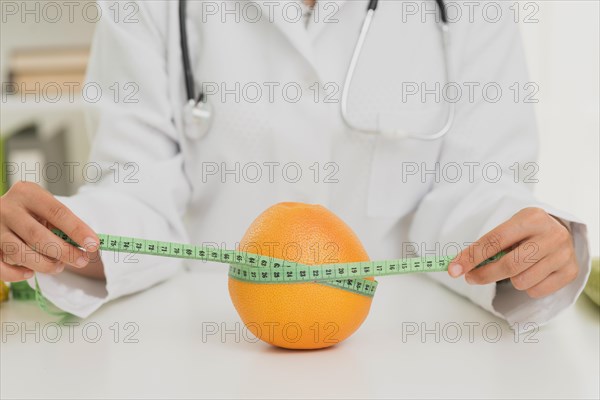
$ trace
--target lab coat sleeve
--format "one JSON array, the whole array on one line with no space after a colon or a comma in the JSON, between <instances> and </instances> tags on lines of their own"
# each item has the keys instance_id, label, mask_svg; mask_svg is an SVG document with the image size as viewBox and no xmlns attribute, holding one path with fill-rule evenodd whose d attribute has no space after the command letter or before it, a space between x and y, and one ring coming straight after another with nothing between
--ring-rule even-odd
<instances>
[{"instance_id":1,"label":"lab coat sleeve","mask_svg":"<svg viewBox=\"0 0 600 400\"><path fill-rule=\"evenodd\" d=\"M447 255L456 254L451 249L462 249L525 207L539 207L564 221L571 230L580 269L577 279L552 295L539 299L529 298L526 293L517 291L510 282L487 285L468 285L463 278L453 279L445 273L427 274L433 279L470 299L484 308L508 321L512 326L521 330L526 323L544 324L573 303L581 292L589 274L590 264L586 226L577 218L538 201L533 196L531 184L536 178L538 145L533 106L525 97L524 87L528 82L524 56L517 25L512 20L508 5L503 5L504 17L497 23L480 21L453 27L455 34L452 38L452 64L456 70L456 82L477 85L472 99L465 91L457 106L456 120L452 130L444 140L439 158L439 170L443 171L445 166L458 164L462 175L460 179L440 173L441 179L433 184L415 212L409 231L409 240L428 249L439 248L448 250ZM500 87L502 91L499 101L492 86ZM515 96L515 85L520 87L520 94ZM486 93L484 89L486 84L490 90ZM426 166L431 171L435 166Z\"/></svg>"},{"instance_id":2,"label":"lab coat sleeve","mask_svg":"<svg viewBox=\"0 0 600 400\"><path fill-rule=\"evenodd\" d=\"M95 133L89 163L76 169L83 171L87 183L73 197L58 197L61 201L97 232L125 236L170 241L188 242L182 219L190 194L190 186L183 173L183 164L169 98L166 71L164 27L165 2L145 2L139 4L138 22L116 22L108 2L97 2L103 16L97 26L86 80L90 98L90 122ZM131 256L103 251L101 255L107 282L94 280L66 272L56 275L37 274L42 293L58 307L80 317L86 317L109 300L144 289L173 275L179 268L180 260L139 255Z\"/></svg>"}]
</instances>

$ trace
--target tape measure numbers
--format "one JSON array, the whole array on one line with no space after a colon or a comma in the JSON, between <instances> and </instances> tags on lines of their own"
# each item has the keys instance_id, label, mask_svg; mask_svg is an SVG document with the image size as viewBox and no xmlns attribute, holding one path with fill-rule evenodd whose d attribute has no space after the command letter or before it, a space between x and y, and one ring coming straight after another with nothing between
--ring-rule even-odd
<instances>
[{"instance_id":1,"label":"tape measure numbers","mask_svg":"<svg viewBox=\"0 0 600 400\"><path fill-rule=\"evenodd\" d=\"M208 261L230 264L229 276L238 280L263 284L276 283L299 283L314 282L327 285L371 297L375 294L377 282L363 278L368 277L394 275L418 272L439 272L446 271L453 256L436 256L377 261L308 265L242 251L222 249L218 248L185 244L103 234L98 234L100 241L100 250L197 260ZM79 246L60 230L54 229L54 233L71 244ZM503 256L503 251L481 263L478 267L493 261Z\"/></svg>"}]
</instances>

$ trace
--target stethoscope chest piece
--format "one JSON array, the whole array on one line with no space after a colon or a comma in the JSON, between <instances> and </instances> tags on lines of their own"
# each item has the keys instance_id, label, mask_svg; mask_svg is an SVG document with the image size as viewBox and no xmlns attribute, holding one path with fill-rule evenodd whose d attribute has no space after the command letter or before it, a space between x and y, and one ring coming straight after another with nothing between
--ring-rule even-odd
<instances>
[{"instance_id":1,"label":"stethoscope chest piece","mask_svg":"<svg viewBox=\"0 0 600 400\"><path fill-rule=\"evenodd\" d=\"M188 138L192 140L198 140L206 136L206 135L210 129L213 117L213 109L211 104L206 101L197 102L193 100L189 100L184 107L184 113L185 133Z\"/></svg>"}]
</instances>

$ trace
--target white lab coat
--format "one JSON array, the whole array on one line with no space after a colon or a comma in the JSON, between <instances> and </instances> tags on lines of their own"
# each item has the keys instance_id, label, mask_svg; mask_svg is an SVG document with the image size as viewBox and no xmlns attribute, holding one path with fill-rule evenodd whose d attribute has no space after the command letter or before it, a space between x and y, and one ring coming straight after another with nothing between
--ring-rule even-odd
<instances>
[{"instance_id":1,"label":"white lab coat","mask_svg":"<svg viewBox=\"0 0 600 400\"><path fill-rule=\"evenodd\" d=\"M240 100L232 94L210 96L215 116L207 136L194 140L194 127L184 123L183 111L186 100L181 59L176 1L139 2L138 23L115 23L113 12L99 1L105 15L97 27L87 81L98 83L106 94L91 107L94 137L90 160L105 168L102 181L85 185L75 197L59 198L97 232L159 240L199 243L214 242L233 248L253 219L268 207L283 200L323 204L345 220L358 234L372 259L389 259L408 255L411 242L419 253L452 252L452 243L462 244L473 241L526 206L539 206L566 222L572 230L581 271L576 281L550 296L536 301L508 285L471 286L442 272L428 275L510 322L535 322L542 324L573 303L581 291L590 268L585 224L536 200L527 184L515 183L513 165L535 161L538 146L532 104L516 101L509 88L515 81L522 85L528 81L518 28L508 11L498 23L464 18L451 25L450 64L457 82L497 83L505 91L499 102L486 101L478 89L471 100L465 94L457 104L455 124L447 137L437 141L402 140L362 135L346 128L339 115L339 92L366 8L366 1L319 2L320 22L293 22L259 1L263 17L258 23L228 17L208 15L199 0L188 4L188 32L196 83L222 84L229 90L240 84ZM402 82L444 82L443 55L438 29L432 19L404 18L402 1L381 1L350 91L350 113L356 125L399 127L425 133L439 129L445 121L445 101L401 100ZM181 260L138 256L139 263L128 263L123 255L103 254L107 284L69 274L39 276L42 291L55 305L84 318L108 301L152 286L178 272ZM479 162L472 181L464 177L454 184L450 169L438 179L431 174L402 176L412 167L432 169L437 161L442 169L452 163ZM139 87L138 103L124 102L130 90L121 90L117 103L110 88L116 82L122 87L131 81ZM501 178L493 184L482 178L482 167L491 161L502 167ZM138 170L125 169L115 178L114 164L136 163ZM209 175L213 168L235 170L237 162L241 172ZM304 92L299 101L293 102L295 82ZM256 86L263 87L263 97L254 103ZM267 82L278 82L270 99ZM262 178L256 181L256 163L262 166ZM283 99L282 87L289 83L288 100ZM314 162L321 173L315 184ZM303 178L294 183L299 165ZM488 180L493 180L493 168L488 170ZM315 100L315 82L321 88ZM249 2L240 0L242 9Z\"/></svg>"}]
</instances>

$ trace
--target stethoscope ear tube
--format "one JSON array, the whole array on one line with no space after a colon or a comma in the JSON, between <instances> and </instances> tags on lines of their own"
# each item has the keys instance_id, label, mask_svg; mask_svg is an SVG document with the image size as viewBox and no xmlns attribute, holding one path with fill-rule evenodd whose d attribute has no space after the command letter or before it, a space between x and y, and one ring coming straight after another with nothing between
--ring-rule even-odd
<instances>
[{"instance_id":1,"label":"stethoscope ear tube","mask_svg":"<svg viewBox=\"0 0 600 400\"><path fill-rule=\"evenodd\" d=\"M366 14L347 70L341 95L340 109L342 122L351 130L370 135L380 134L398 139L407 138L429 141L437 140L447 134L450 130L454 122L455 112L455 104L449 101L446 119L445 123L440 130L432 134L425 135L408 132L402 129L381 129L378 125L375 129L356 126L350 122L348 107L348 101L350 89L353 80L356 67L362 51L363 46L371 26L378 3L378 0L370 0ZM440 10L442 43L445 66L445 76L446 82L450 82L453 77L451 69L449 51L449 29L447 23L446 11L443 0L435 0Z\"/></svg>"},{"instance_id":2,"label":"stethoscope ear tube","mask_svg":"<svg viewBox=\"0 0 600 400\"><path fill-rule=\"evenodd\" d=\"M370 0L368 6L367 10L376 10L378 4L378 0Z\"/></svg>"},{"instance_id":3,"label":"stethoscope ear tube","mask_svg":"<svg viewBox=\"0 0 600 400\"><path fill-rule=\"evenodd\" d=\"M187 101L184 107L183 121L185 125L185 132L187 137L193 140L198 140L205 136L210 129L213 117L213 109L211 105L203 100L206 98L201 90L196 100L194 90L194 80L191 65L189 48L187 38L186 13L186 0L180 0L179 5L179 16L180 38L185 86Z\"/></svg>"},{"instance_id":4,"label":"stethoscope ear tube","mask_svg":"<svg viewBox=\"0 0 600 400\"><path fill-rule=\"evenodd\" d=\"M180 41L182 56L183 68L185 83L186 94L188 100L194 100L194 95L193 78L189 54L189 49L187 39L186 12L186 0L179 0L179 15Z\"/></svg>"},{"instance_id":5,"label":"stethoscope ear tube","mask_svg":"<svg viewBox=\"0 0 600 400\"><path fill-rule=\"evenodd\" d=\"M447 24L448 22L447 18L446 9L444 5L444 1L442 0L436 0L437 5L440 10L440 16L443 24Z\"/></svg>"}]
</instances>

